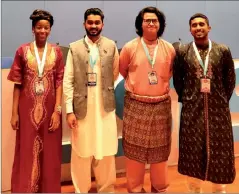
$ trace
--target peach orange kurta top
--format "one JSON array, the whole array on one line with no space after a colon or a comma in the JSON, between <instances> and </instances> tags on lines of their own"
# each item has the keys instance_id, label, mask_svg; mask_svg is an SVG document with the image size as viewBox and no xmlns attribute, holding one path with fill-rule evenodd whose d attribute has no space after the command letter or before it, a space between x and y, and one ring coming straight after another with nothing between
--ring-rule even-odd
<instances>
[{"instance_id":1,"label":"peach orange kurta top","mask_svg":"<svg viewBox=\"0 0 239 194\"><path fill-rule=\"evenodd\" d=\"M169 92L169 81L172 75L172 66L175 55L175 51L172 45L168 42L162 39L158 39L158 49L155 64L153 68L149 62L140 39L140 37L134 39L127 43L122 49L120 56L120 71L121 75L125 78L125 86L126 90L135 94L145 96L161 96ZM153 85L149 84L148 72L156 71L158 83ZM149 55L153 58L154 51L155 45L147 45L149 51Z\"/></svg>"}]
</instances>

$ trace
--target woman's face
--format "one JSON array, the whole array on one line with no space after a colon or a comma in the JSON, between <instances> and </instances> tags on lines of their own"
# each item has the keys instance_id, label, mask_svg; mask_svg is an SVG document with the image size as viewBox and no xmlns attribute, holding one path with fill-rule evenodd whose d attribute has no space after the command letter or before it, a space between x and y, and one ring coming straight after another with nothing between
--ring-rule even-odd
<instances>
[{"instance_id":1,"label":"woman's face","mask_svg":"<svg viewBox=\"0 0 239 194\"><path fill-rule=\"evenodd\" d=\"M32 29L32 30L35 35L35 40L39 42L44 42L48 39L47 38L50 34L51 29L50 24L51 23L47 20L39 20L36 24Z\"/></svg>"}]
</instances>

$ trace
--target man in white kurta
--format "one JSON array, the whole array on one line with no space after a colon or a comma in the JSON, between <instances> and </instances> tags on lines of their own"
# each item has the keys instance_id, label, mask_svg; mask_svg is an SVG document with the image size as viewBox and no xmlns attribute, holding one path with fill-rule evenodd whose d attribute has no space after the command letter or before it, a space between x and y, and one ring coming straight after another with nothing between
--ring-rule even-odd
<instances>
[{"instance_id":1,"label":"man in white kurta","mask_svg":"<svg viewBox=\"0 0 239 194\"><path fill-rule=\"evenodd\" d=\"M103 106L102 87L101 64L101 59L97 45L97 40L93 42L88 35L84 37L90 51L89 55L92 60L89 59L88 72L96 73L97 81L96 86L88 86L87 109L86 116L82 120L77 120L72 130L72 137L71 141L72 145L71 162L71 174L76 193L87 193L91 187L91 166L93 170L96 180L98 192L114 192L114 184L116 180L115 160L115 156L118 146L117 129L115 111L107 112L105 111ZM66 64L63 85L66 107L66 111L67 115L73 113L73 101L74 79L74 73L72 53L69 51ZM113 67L114 71L114 78L116 79L118 75L118 64L119 57L118 52L115 52ZM90 61L95 61L95 64L90 64Z\"/></svg>"}]
</instances>

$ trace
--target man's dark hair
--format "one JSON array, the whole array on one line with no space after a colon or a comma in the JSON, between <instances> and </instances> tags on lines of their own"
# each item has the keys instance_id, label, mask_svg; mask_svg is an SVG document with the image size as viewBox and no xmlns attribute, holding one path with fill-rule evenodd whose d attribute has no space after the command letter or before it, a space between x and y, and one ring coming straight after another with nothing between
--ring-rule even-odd
<instances>
[{"instance_id":1,"label":"man's dark hair","mask_svg":"<svg viewBox=\"0 0 239 194\"><path fill-rule=\"evenodd\" d=\"M88 16L91 15L97 15L101 16L102 23L103 23L104 17L104 15L101 9L97 8L90 8L86 10L84 16L84 21L86 21Z\"/></svg>"},{"instance_id":2,"label":"man's dark hair","mask_svg":"<svg viewBox=\"0 0 239 194\"><path fill-rule=\"evenodd\" d=\"M201 13L197 13L192 16L191 17L189 20L189 24L191 27L191 21L195 19L196 18L202 18L206 20L206 22L208 25L209 27L209 21L206 15L205 15Z\"/></svg>"},{"instance_id":3,"label":"man's dark hair","mask_svg":"<svg viewBox=\"0 0 239 194\"><path fill-rule=\"evenodd\" d=\"M141 37L142 37L143 33L142 25L143 19L145 13L155 13L159 21L160 25L160 27L158 31L157 36L158 37L162 36L165 29L166 23L166 19L164 13L160 11L155 7L147 7L143 9L142 9L137 16L135 22L136 33Z\"/></svg>"},{"instance_id":4,"label":"man's dark hair","mask_svg":"<svg viewBox=\"0 0 239 194\"><path fill-rule=\"evenodd\" d=\"M35 27L36 23L40 20L45 20L49 21L50 25L50 27L52 27L54 22L53 16L50 13L50 12L43 10L39 9L35 9L37 10L34 10L30 17L30 18L32 21L32 27Z\"/></svg>"}]
</instances>

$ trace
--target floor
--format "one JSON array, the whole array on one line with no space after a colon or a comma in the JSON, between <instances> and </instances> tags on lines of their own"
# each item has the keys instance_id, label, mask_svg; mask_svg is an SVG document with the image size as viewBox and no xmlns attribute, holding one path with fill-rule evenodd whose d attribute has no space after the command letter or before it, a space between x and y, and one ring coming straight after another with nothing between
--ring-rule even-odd
<instances>
[{"instance_id":1,"label":"floor","mask_svg":"<svg viewBox=\"0 0 239 194\"><path fill-rule=\"evenodd\" d=\"M186 180L184 176L180 175L177 171L177 166L171 166L173 167L169 167L169 172L170 186L168 190L169 193L173 193L175 192L179 193L184 193L188 192L186 184ZM123 193L127 193L126 186L126 179L124 173L120 173L122 174L117 174L117 181L115 187L115 192ZM239 157L237 157L236 160L236 167L237 175L235 180L233 184L227 186L227 192L230 193L239 193ZM64 185L62 185L62 192L65 193L72 193L74 192L74 188L72 184L73 183L64 183ZM150 183L149 174L150 173L146 172L145 177L145 184L144 189L145 187L146 192L150 192ZM210 193L211 191L211 185L208 181L203 184L203 192ZM92 188L90 192L94 193L95 192L96 192L95 186L95 182L93 180L92 184Z\"/></svg>"}]
</instances>

